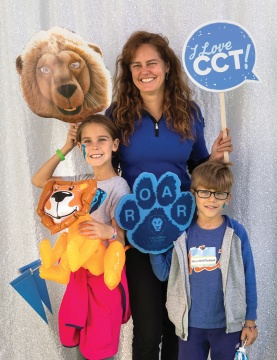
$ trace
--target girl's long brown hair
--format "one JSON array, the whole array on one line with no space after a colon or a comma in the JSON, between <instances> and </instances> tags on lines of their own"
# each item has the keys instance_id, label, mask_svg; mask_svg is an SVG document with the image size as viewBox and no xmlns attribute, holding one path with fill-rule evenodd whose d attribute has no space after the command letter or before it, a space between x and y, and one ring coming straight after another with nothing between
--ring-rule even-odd
<instances>
[{"instance_id":1,"label":"girl's long brown hair","mask_svg":"<svg viewBox=\"0 0 277 360\"><path fill-rule=\"evenodd\" d=\"M193 120L193 110L198 115L197 107L192 100L192 92L184 79L184 74L179 60L174 52L169 46L168 39L162 35L143 31L139 31L132 34L124 46L121 55L117 58L116 65L116 69L114 78L113 97L114 102L112 115L118 128L122 134L122 142L127 146L129 137L134 131L134 121L136 117L141 120L143 108L143 102L138 89L133 82L130 67L131 62L138 47L144 44L148 44L154 47L159 54L161 58L170 68L168 77L165 81L165 88L163 110L166 120L167 126L181 135L182 141L186 138L193 138L191 127Z\"/></svg>"}]
</instances>

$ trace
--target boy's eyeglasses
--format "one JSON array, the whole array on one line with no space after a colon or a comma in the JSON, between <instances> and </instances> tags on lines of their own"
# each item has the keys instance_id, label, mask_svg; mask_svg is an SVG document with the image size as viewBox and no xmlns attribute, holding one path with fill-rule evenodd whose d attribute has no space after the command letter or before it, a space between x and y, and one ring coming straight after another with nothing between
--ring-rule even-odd
<instances>
[{"instance_id":1,"label":"boy's eyeglasses","mask_svg":"<svg viewBox=\"0 0 277 360\"><path fill-rule=\"evenodd\" d=\"M199 198L203 198L207 199L211 197L212 193L216 199L219 200L226 200L230 192L217 192L205 190L194 190L197 194Z\"/></svg>"}]
</instances>

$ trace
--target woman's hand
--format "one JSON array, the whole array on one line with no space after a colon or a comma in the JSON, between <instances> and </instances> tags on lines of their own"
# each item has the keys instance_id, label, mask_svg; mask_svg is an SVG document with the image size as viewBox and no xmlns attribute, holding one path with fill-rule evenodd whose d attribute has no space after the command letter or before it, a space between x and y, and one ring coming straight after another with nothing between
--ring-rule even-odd
<instances>
[{"instance_id":1,"label":"woman's hand","mask_svg":"<svg viewBox=\"0 0 277 360\"><path fill-rule=\"evenodd\" d=\"M232 139L230 135L229 134L229 129L226 129L227 135L224 139L224 134L222 130L220 131L219 135L215 141L214 142L212 146L210 158L210 160L223 160L224 158L224 153L225 151L229 153L231 153L233 150Z\"/></svg>"},{"instance_id":2,"label":"woman's hand","mask_svg":"<svg viewBox=\"0 0 277 360\"><path fill-rule=\"evenodd\" d=\"M86 236L91 239L98 239L107 240L111 239L114 233L114 230L112 226L106 224L100 223L94 220L85 221L79 224L78 229L79 234L82 235Z\"/></svg>"}]
</instances>

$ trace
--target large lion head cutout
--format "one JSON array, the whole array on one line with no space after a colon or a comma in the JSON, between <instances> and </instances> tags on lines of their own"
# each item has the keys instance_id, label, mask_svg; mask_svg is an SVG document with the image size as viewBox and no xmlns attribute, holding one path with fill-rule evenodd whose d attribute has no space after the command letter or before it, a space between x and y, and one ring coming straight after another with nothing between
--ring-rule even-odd
<instances>
[{"instance_id":1,"label":"large lion head cutout","mask_svg":"<svg viewBox=\"0 0 277 360\"><path fill-rule=\"evenodd\" d=\"M54 27L46 31L40 31L28 42L23 52L16 58L16 67L20 77L21 89L24 97L31 110L36 114L42 117L49 118L55 118L69 123L76 122L80 122L89 115L103 110L110 105L111 97L111 76L104 63L101 50L97 45L84 41L79 35L64 28Z\"/></svg>"}]
</instances>

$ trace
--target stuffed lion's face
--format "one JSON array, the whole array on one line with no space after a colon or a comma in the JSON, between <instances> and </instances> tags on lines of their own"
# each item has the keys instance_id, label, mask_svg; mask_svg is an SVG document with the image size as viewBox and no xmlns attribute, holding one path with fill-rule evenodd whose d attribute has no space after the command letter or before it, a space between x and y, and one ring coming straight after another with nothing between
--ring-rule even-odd
<instances>
[{"instance_id":1,"label":"stuffed lion's face","mask_svg":"<svg viewBox=\"0 0 277 360\"><path fill-rule=\"evenodd\" d=\"M42 223L50 230L52 234L69 227L72 224L81 216L83 216L89 212L91 204L96 193L97 187L97 180L89 179L75 182L67 181L61 181L51 180L45 185L38 204L37 211L38 214L41 218Z\"/></svg>"},{"instance_id":2,"label":"stuffed lion's face","mask_svg":"<svg viewBox=\"0 0 277 360\"><path fill-rule=\"evenodd\" d=\"M111 77L103 61L101 49L96 45L86 42L78 35L64 28L55 27L45 31L40 31L29 41L22 54L17 57L16 64L17 71L20 75L21 90L26 101L32 111L39 116L49 118L55 118L67 122L80 122L89 115L102 111L110 105L111 97Z\"/></svg>"}]
</instances>

